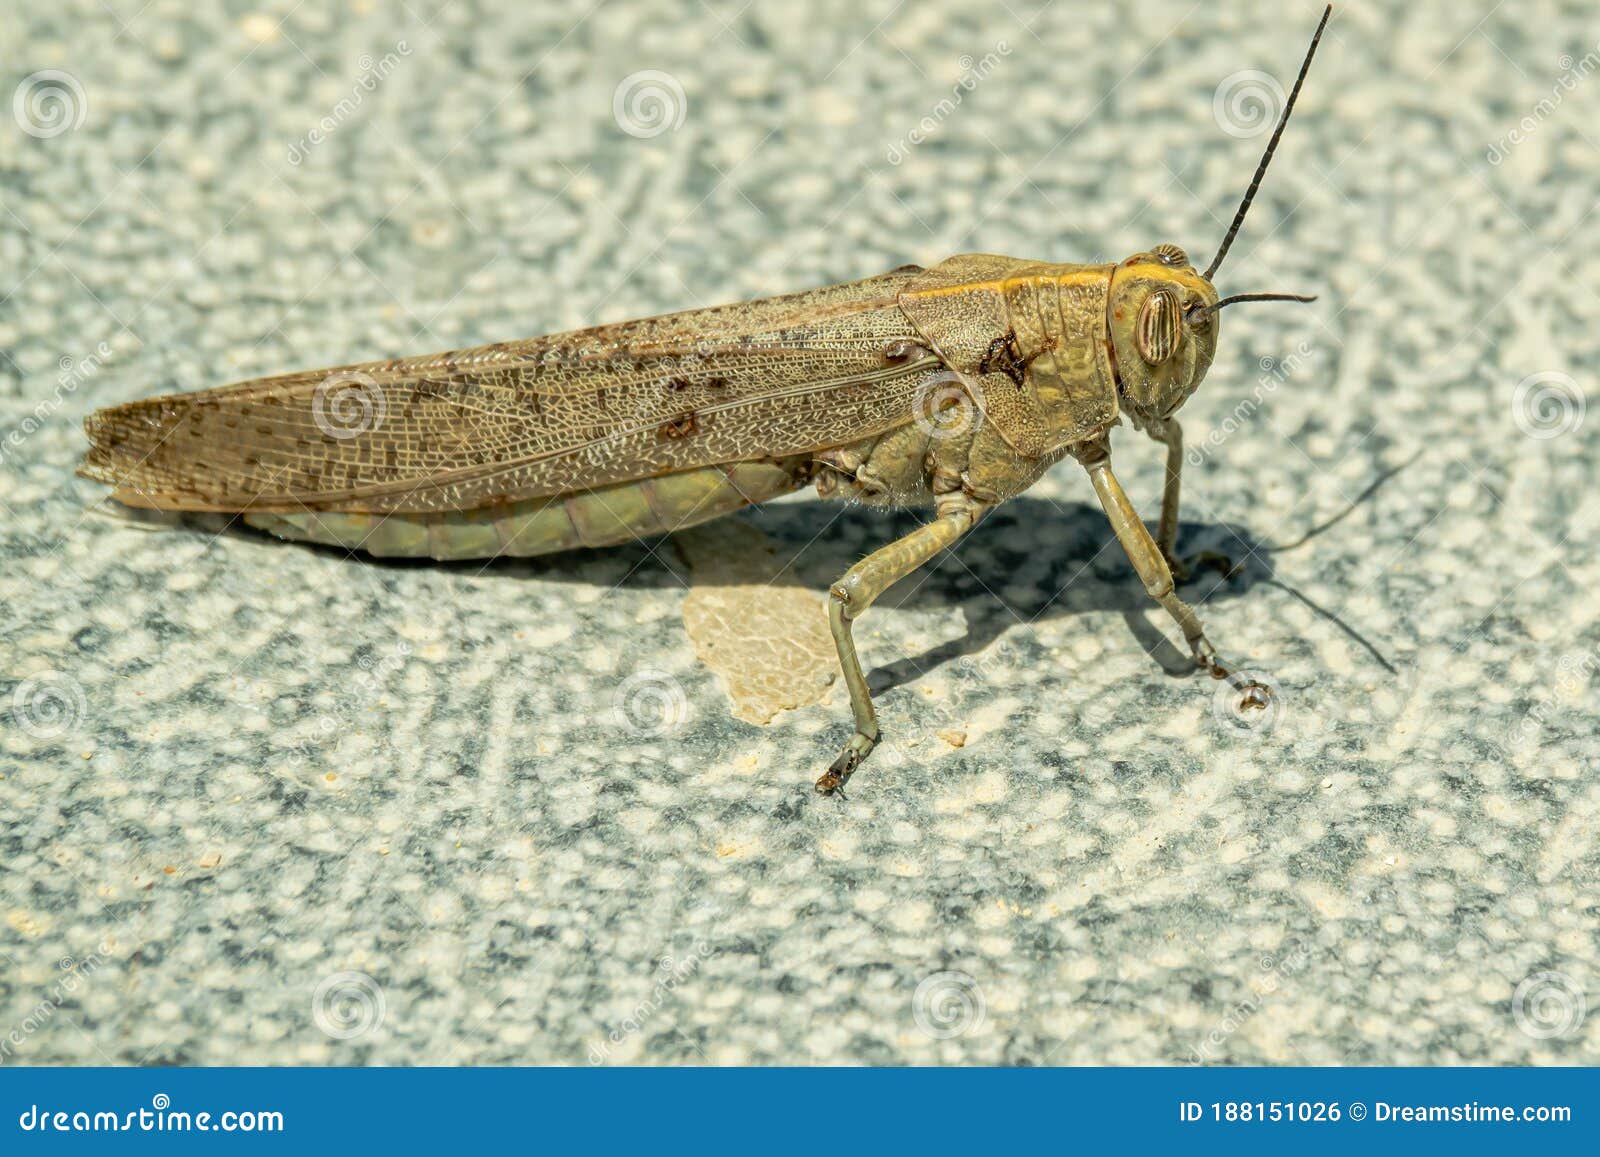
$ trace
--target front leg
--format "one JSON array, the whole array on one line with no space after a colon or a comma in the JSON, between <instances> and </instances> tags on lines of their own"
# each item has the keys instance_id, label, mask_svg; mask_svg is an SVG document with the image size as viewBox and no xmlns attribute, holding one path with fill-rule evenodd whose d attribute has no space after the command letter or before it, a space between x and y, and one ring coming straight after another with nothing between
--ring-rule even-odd
<instances>
[{"instance_id":1,"label":"front leg","mask_svg":"<svg viewBox=\"0 0 1600 1157\"><path fill-rule=\"evenodd\" d=\"M944 497L938 517L897 541L882 547L855 565L830 588L830 622L853 711L856 731L837 759L815 785L824 795L840 788L878 743L879 733L875 711L853 640L851 626L883 592L952 544L974 524L980 507L961 492Z\"/></svg>"},{"instance_id":2,"label":"front leg","mask_svg":"<svg viewBox=\"0 0 1600 1157\"><path fill-rule=\"evenodd\" d=\"M1217 678L1226 678L1229 673L1218 660L1217 651L1207 638L1194 610L1175 595L1172 572L1166 559L1111 470L1109 444L1102 438L1081 448L1075 454L1088 473L1113 530L1149 595L1163 607L1179 626L1198 666Z\"/></svg>"}]
</instances>

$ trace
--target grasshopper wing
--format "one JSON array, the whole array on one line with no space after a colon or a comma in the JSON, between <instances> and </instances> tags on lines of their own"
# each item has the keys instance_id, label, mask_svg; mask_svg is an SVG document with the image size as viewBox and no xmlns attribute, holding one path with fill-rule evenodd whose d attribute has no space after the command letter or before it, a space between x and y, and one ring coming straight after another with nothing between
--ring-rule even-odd
<instances>
[{"instance_id":1,"label":"grasshopper wing","mask_svg":"<svg viewBox=\"0 0 1600 1157\"><path fill-rule=\"evenodd\" d=\"M92 445L79 473L115 487L115 497L128 505L189 510L412 512L470 509L732 461L808 453L882 433L910 419L919 382L936 362L886 358L885 347L917 337L896 299L917 272L904 270L857 282L742 304L697 310L514 343L269 378L185 395L171 395L100 410L85 421Z\"/></svg>"}]
</instances>

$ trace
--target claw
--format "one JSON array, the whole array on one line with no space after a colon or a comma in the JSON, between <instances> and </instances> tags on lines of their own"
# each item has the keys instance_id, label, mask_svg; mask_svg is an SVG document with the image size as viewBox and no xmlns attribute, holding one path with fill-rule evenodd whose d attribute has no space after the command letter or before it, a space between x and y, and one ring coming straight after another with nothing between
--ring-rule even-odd
<instances>
[{"instance_id":1,"label":"claw","mask_svg":"<svg viewBox=\"0 0 1600 1157\"><path fill-rule=\"evenodd\" d=\"M1202 550L1186 559L1167 556L1167 564L1175 582L1180 584L1188 581L1204 570L1214 570L1230 581L1242 574L1245 565L1236 562L1227 554L1212 550Z\"/></svg>"},{"instance_id":2,"label":"claw","mask_svg":"<svg viewBox=\"0 0 1600 1157\"><path fill-rule=\"evenodd\" d=\"M869 737L857 731L825 774L818 779L815 786L817 792L824 795L832 794L842 788L856 769L877 744L877 737Z\"/></svg>"},{"instance_id":3,"label":"claw","mask_svg":"<svg viewBox=\"0 0 1600 1157\"><path fill-rule=\"evenodd\" d=\"M1270 686L1255 680L1249 680L1241 689L1242 693L1239 704L1240 711L1250 710L1265 711L1272 705L1273 693Z\"/></svg>"},{"instance_id":4,"label":"claw","mask_svg":"<svg viewBox=\"0 0 1600 1157\"><path fill-rule=\"evenodd\" d=\"M1202 635L1191 643L1193 656L1197 666L1218 680L1227 679L1231 673L1220 661L1213 645Z\"/></svg>"},{"instance_id":5,"label":"claw","mask_svg":"<svg viewBox=\"0 0 1600 1157\"><path fill-rule=\"evenodd\" d=\"M1241 563L1235 563L1231 557L1221 551L1205 550L1193 556L1193 570L1209 569L1218 571L1228 581L1240 576L1245 566Z\"/></svg>"}]
</instances>

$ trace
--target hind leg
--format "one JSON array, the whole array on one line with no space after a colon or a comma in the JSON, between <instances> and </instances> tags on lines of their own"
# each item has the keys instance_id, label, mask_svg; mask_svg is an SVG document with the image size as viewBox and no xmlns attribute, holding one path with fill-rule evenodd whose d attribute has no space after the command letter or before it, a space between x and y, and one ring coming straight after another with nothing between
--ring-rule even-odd
<instances>
[{"instance_id":1,"label":"hind leg","mask_svg":"<svg viewBox=\"0 0 1600 1157\"><path fill-rule=\"evenodd\" d=\"M878 550L854 566L830 588L830 623L849 695L855 723L855 733L815 787L825 795L841 787L878 742L880 736L876 715L852 636L852 624L886 590L958 540L975 523L978 505L960 493L951 496L938 517L901 539Z\"/></svg>"}]
</instances>

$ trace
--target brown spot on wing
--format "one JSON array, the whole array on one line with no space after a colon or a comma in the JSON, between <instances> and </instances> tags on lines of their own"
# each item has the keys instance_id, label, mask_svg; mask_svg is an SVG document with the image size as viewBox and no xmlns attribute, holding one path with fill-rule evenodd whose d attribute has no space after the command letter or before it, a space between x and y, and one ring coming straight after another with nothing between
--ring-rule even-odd
<instances>
[{"instance_id":1,"label":"brown spot on wing","mask_svg":"<svg viewBox=\"0 0 1600 1157\"><path fill-rule=\"evenodd\" d=\"M689 437L696 433L699 428L697 416L693 411L664 423L660 426L658 432L661 438L674 440Z\"/></svg>"}]
</instances>

